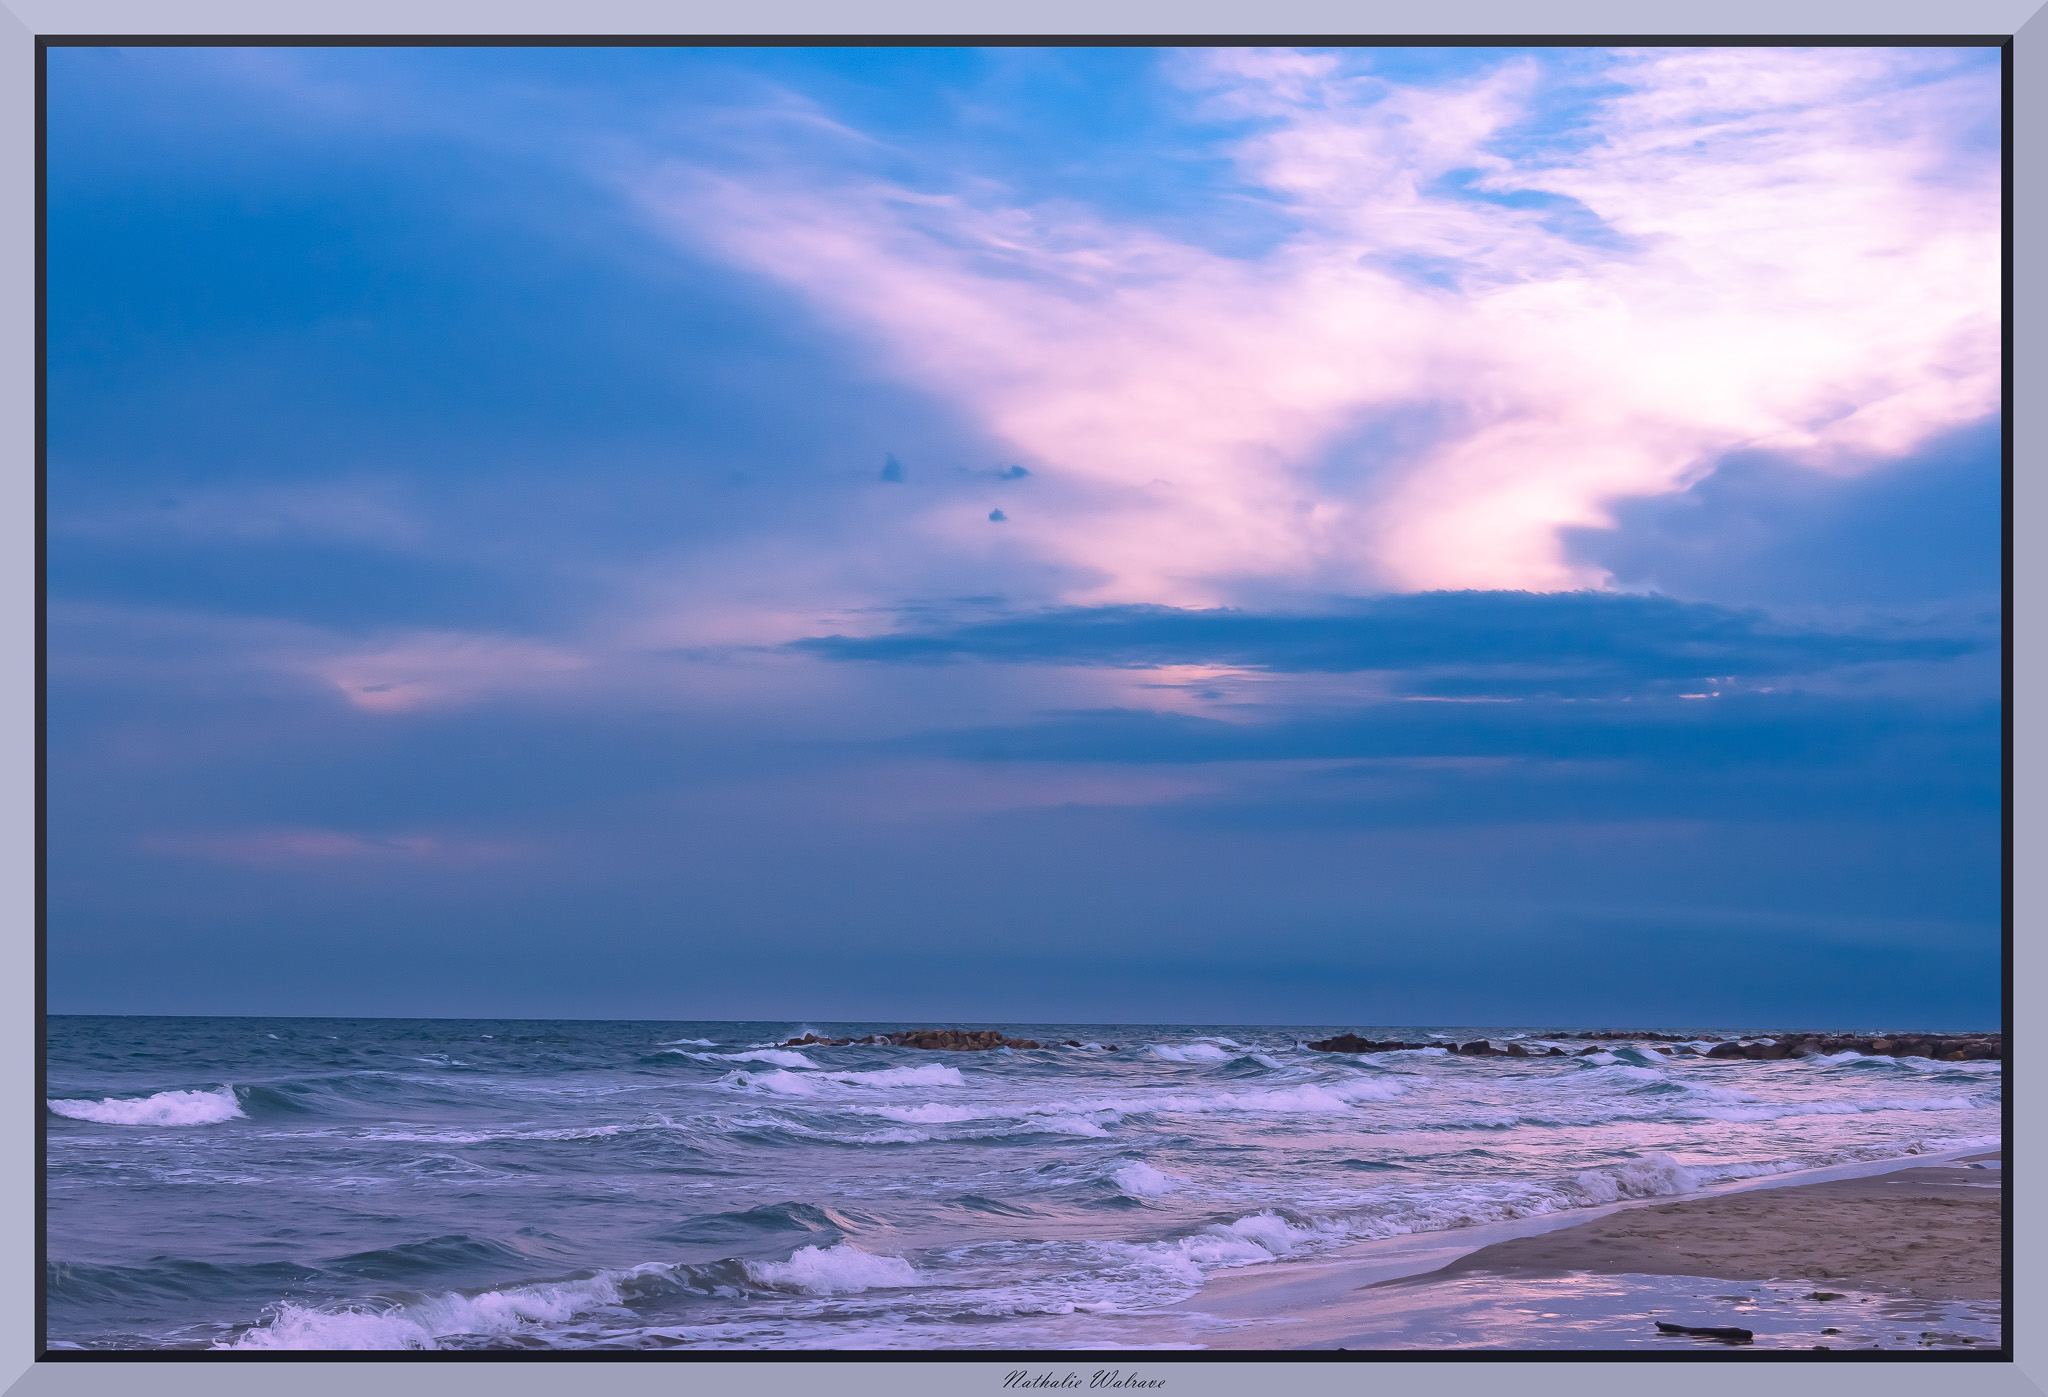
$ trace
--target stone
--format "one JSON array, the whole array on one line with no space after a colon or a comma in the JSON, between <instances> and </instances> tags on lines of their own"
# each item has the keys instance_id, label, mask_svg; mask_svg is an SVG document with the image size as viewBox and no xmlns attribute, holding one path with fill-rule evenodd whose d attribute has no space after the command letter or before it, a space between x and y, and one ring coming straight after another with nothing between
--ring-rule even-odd
<instances>
[{"instance_id":1,"label":"stone","mask_svg":"<svg viewBox=\"0 0 2048 1397\"><path fill-rule=\"evenodd\" d=\"M1351 1033L1347 1033L1325 1040L1308 1042L1304 1045L1314 1050L1330 1052L1360 1053L1394 1051L1419 1048L1428 1045L1394 1040L1380 1041L1366 1039Z\"/></svg>"}]
</instances>

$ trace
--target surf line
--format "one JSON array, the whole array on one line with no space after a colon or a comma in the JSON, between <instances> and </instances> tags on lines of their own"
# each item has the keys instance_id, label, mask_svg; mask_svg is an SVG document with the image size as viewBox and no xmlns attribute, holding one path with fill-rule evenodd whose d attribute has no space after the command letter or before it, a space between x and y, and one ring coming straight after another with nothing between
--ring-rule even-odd
<instances>
[{"instance_id":1,"label":"surf line","mask_svg":"<svg viewBox=\"0 0 2048 1397\"><path fill-rule=\"evenodd\" d=\"M1166 1378L1144 1378L1135 1373L1125 1375L1120 1369L1096 1370L1085 1383L1076 1372L1056 1376L1051 1372L1030 1373L1026 1370L1014 1370L1007 1374L1001 1384L1005 1388L1042 1389L1163 1388L1166 1384Z\"/></svg>"}]
</instances>

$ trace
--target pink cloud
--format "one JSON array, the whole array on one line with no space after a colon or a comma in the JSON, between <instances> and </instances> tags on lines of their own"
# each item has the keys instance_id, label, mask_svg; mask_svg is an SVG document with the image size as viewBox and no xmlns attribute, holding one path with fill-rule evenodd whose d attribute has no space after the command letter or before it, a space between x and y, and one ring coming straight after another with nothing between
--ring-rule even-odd
<instances>
[{"instance_id":1,"label":"pink cloud","mask_svg":"<svg viewBox=\"0 0 2048 1397\"><path fill-rule=\"evenodd\" d=\"M1683 489L1720 454L1749 447L1787 452L1818 470L1855 471L1995 409L1999 391L1998 176L1994 154L1965 147L1957 134L1997 109L1989 75L1946 71L1939 51L1715 50L1620 54L1608 75L1624 89L1594 111L1590 138L1573 149L1513 162L1491 144L1538 102L1537 67L1524 59L1457 86L1419 88L1350 73L1331 55L1232 50L1183 58L1183 75L1211 101L1266 125L1235 151L1244 173L1296 216L1298 231L1269 253L1233 258L1070 208L1024 207L986 186L947 195L770 170L741 179L670 167L639 186L640 198L673 234L790 285L875 350L890 372L962 405L1038 472L1031 500L994 539L979 509L947 504L919 522L927 540L958 550L1020 549L1100 578L1067 599L1213 604L1274 583L1308 588L1579 587L1606 581L1563 551L1560 529L1607 524L1612 501ZM1433 444L1324 471L1327 454L1380 415L1426 403L1450 426ZM1457 196L1432 183L1460 169L1493 194L1539 191L1580 201L1616 235L1610 247L1554 232L1540 210ZM1408 274L1416 258L1452 272L1456 292Z\"/></svg>"},{"instance_id":2,"label":"pink cloud","mask_svg":"<svg viewBox=\"0 0 2048 1397\"><path fill-rule=\"evenodd\" d=\"M525 845L420 834L375 835L313 828L274 828L243 831L148 835L140 841L149 852L239 864L270 865L346 864L369 863L457 866L494 862L529 854Z\"/></svg>"}]
</instances>

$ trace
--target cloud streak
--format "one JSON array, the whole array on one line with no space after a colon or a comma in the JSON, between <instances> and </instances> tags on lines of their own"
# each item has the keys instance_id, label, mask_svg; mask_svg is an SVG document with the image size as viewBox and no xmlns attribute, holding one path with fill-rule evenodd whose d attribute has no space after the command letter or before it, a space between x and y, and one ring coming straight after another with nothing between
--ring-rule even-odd
<instances>
[{"instance_id":1,"label":"cloud streak","mask_svg":"<svg viewBox=\"0 0 2048 1397\"><path fill-rule=\"evenodd\" d=\"M1663 681L1809 674L1846 665L1945 661L1980 651L1992 643L1991 635L1921 635L1787 627L1757 612L1650 596L1606 593L1442 592L1397 595L1347 603L1333 615L1268 615L1228 609L1193 610L1141 605L1077 608L878 636L823 636L797 642L787 648L836 660L928 664L969 659L1002 663L1141 667L1222 665L1288 673L1346 673L1447 668L1468 672L1517 669L1601 679L1616 689Z\"/></svg>"}]
</instances>

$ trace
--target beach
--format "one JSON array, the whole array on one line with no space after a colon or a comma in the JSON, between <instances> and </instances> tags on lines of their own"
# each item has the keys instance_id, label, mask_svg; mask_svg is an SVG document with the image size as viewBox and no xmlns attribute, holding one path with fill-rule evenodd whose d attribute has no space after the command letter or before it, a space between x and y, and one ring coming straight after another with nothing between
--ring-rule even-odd
<instances>
[{"instance_id":1,"label":"beach","mask_svg":"<svg viewBox=\"0 0 2048 1397\"><path fill-rule=\"evenodd\" d=\"M1754 1347L1857 1348L1996 1348L2001 1335L2003 1152L1988 1150L1927 1164L1902 1159L1880 1174L1742 1189L1713 1196L1620 1206L1583 1223L1486 1244L1431 1270L1381 1278L1402 1263L1369 1252L1313 1278L1296 1277L1291 1295L1255 1283L1226 1284L1188 1304L1217 1316L1245 1316L1272 1304L1266 1323L1208 1341L1211 1348L1274 1347L1276 1323L1292 1348L1545 1347L1545 1335L1576 1348L1726 1347L1721 1340L1658 1332L1655 1322L1752 1330Z\"/></svg>"}]
</instances>

